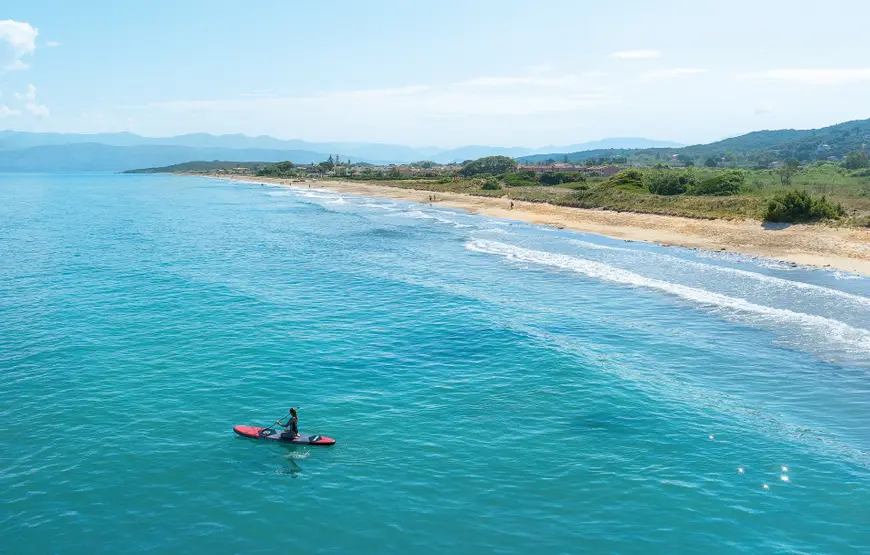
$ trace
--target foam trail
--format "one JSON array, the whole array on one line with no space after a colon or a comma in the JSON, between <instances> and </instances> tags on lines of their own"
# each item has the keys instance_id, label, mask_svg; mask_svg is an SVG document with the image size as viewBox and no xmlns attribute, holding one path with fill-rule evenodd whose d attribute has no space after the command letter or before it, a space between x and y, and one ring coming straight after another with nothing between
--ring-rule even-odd
<instances>
[{"instance_id":1,"label":"foam trail","mask_svg":"<svg viewBox=\"0 0 870 555\"><path fill-rule=\"evenodd\" d=\"M767 286L774 286L787 289L791 291L798 289L839 297L843 299L870 307L870 298L814 284L790 280L758 273L742 269L706 264L664 254L641 251L619 247L601 245L573 239L568 241L584 248L600 250L620 251L657 259L671 261L678 263L683 267L688 266L708 272L714 272L740 276L762 282Z\"/></svg>"},{"instance_id":2,"label":"foam trail","mask_svg":"<svg viewBox=\"0 0 870 555\"><path fill-rule=\"evenodd\" d=\"M401 212L394 215L404 218L434 220L443 223L451 225L458 228L463 228L474 227L467 224L463 224L450 219L441 217L437 215L426 213L421 210L410 210L412 211Z\"/></svg>"},{"instance_id":3,"label":"foam trail","mask_svg":"<svg viewBox=\"0 0 870 555\"><path fill-rule=\"evenodd\" d=\"M784 325L795 325L801 332L814 331L810 342L834 342L839 350L845 348L867 360L870 355L870 331L854 327L833 319L777 308L755 304L748 301L696 288L647 277L602 263L566 255L528 249L490 240L475 239L465 245L469 251L499 255L511 259L574 271L592 278L619 284L663 291L703 306L715 309L729 309L777 331Z\"/></svg>"}]
</instances>

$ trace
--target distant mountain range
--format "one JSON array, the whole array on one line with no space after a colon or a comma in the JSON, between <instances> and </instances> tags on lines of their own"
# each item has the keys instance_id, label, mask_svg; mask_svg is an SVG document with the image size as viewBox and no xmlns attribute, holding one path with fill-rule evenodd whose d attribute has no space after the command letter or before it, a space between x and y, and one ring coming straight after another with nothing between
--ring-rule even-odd
<instances>
[{"instance_id":1,"label":"distant mountain range","mask_svg":"<svg viewBox=\"0 0 870 555\"><path fill-rule=\"evenodd\" d=\"M162 138L145 137L130 133L72 134L0 131L0 171L120 171L137 168L163 166L194 160L221 160L274 162L288 160L301 164L324 161L331 155L354 161L382 164L430 160L440 163L458 162L493 155L515 157L557 150L564 152L607 146L611 148L643 148L679 146L675 143L635 138L617 138L587 143L539 149L515 147L467 146L454 149L431 147L415 148L401 145L348 142L310 142L299 140L284 140L266 136L191 134Z\"/></svg>"},{"instance_id":2,"label":"distant mountain range","mask_svg":"<svg viewBox=\"0 0 870 555\"><path fill-rule=\"evenodd\" d=\"M306 151L258 149L205 148L171 145L120 146L90 143L39 146L18 150L0 150L0 171L15 172L33 172L122 171L136 168L166 166L196 160L231 160L239 162L274 162L288 160L303 164L315 163L325 160L328 155Z\"/></svg>"},{"instance_id":3,"label":"distant mountain range","mask_svg":"<svg viewBox=\"0 0 870 555\"><path fill-rule=\"evenodd\" d=\"M730 163L739 165L760 164L790 158L806 161L842 157L846 152L863 149L870 143L870 120L857 120L819 129L758 131L708 144L684 146L671 142L628 137L603 139L599 141L534 149L522 147L498 147L475 145L451 149L431 147L416 148L390 144L347 142L309 142L298 140L282 140L267 136L191 134L164 138L144 137L130 133L72 134L0 131L0 171L64 172L75 171L119 171L167 166L192 161L232 160L238 162L275 162L287 160L301 164L322 162L332 155L348 161L378 164L403 163L426 160L442 163L458 162L494 155L509 156L527 164L549 159L579 161L594 158L626 156L643 163L649 158L660 160L675 153L698 161L708 157L726 157Z\"/></svg>"},{"instance_id":4,"label":"distant mountain range","mask_svg":"<svg viewBox=\"0 0 870 555\"><path fill-rule=\"evenodd\" d=\"M674 148L620 148L590 149L586 148L568 152L556 150L545 154L541 153L518 157L520 163L533 163L550 159L577 162L593 158L603 158L625 156L636 158L669 156L675 154L698 160L709 157L730 157L738 163L747 164L755 163L759 164L791 158L804 162L832 158L839 159L848 152L865 149L870 145L870 119L846 122L818 129L800 130L789 129L757 131L711 143Z\"/></svg>"}]
</instances>

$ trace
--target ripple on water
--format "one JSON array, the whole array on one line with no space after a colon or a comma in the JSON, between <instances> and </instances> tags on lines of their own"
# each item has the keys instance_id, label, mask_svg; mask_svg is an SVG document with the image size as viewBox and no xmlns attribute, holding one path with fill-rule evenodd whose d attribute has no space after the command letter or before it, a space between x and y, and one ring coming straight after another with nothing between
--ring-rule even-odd
<instances>
[{"instance_id":1,"label":"ripple on water","mask_svg":"<svg viewBox=\"0 0 870 555\"><path fill-rule=\"evenodd\" d=\"M403 202L310 190L231 186L178 176L16 176L0 183L0 416L7 424L0 438L0 537L10 553L168 551L269 553L292 538L307 551L346 553L563 553L576 552L685 552L700 544L706 552L864 552L870 550L865 508L868 491L868 421L866 283L759 267L759 261L707 259L658 248L626 249L594 236L555 232ZM302 429L338 438L334 448L282 446L234 436L233 424L269 425L290 406L300 406Z\"/></svg>"}]
</instances>

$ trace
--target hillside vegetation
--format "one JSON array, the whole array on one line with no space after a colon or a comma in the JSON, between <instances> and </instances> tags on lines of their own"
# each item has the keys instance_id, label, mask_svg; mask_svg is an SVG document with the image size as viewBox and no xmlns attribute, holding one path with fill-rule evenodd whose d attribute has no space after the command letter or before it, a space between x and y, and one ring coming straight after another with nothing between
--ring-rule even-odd
<instances>
[{"instance_id":1,"label":"hillside vegetation","mask_svg":"<svg viewBox=\"0 0 870 555\"><path fill-rule=\"evenodd\" d=\"M774 161L792 158L804 163L827 160L831 158L841 159L851 152L862 151L870 142L870 119L847 122L815 130L792 130L758 131L712 143L678 148L624 149L591 150L569 153L542 154L517 158L520 163L537 163L548 160L567 162L581 162L591 159L610 159L621 157L633 164L652 164L666 161L676 156L683 163L690 163L697 166L706 165L730 167L755 168L765 167Z\"/></svg>"}]
</instances>

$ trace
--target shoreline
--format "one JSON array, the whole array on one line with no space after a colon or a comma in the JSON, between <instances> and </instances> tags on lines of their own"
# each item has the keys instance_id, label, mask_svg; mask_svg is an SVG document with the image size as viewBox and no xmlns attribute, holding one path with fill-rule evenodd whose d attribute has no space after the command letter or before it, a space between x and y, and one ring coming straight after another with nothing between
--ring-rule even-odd
<instances>
[{"instance_id":1,"label":"shoreline","mask_svg":"<svg viewBox=\"0 0 870 555\"><path fill-rule=\"evenodd\" d=\"M428 204L430 195L435 195L435 204L486 216L597 234L627 241L726 252L759 257L805 266L845 271L870 277L870 229L840 228L801 224L765 227L760 221L697 220L683 217L577 208L513 200L514 208L510 209L511 199L495 197L480 197L459 193L399 188L360 182L329 180L308 180L239 176L208 176L233 181L264 183L303 188L307 185L339 193L388 198Z\"/></svg>"}]
</instances>

